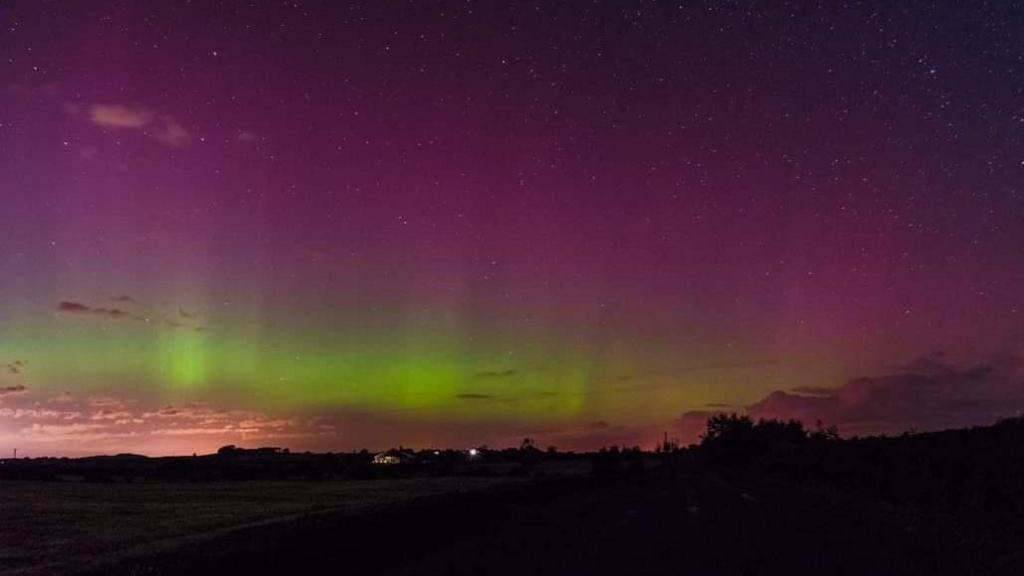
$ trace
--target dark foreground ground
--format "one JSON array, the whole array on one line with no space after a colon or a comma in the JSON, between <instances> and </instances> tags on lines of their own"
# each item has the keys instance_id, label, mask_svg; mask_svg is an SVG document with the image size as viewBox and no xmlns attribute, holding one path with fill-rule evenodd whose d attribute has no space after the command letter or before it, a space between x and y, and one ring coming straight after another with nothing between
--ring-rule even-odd
<instances>
[{"instance_id":1,"label":"dark foreground ground","mask_svg":"<svg viewBox=\"0 0 1024 576\"><path fill-rule=\"evenodd\" d=\"M707 473L698 475L603 478L584 477L497 483L484 489L292 517L222 532L213 537L185 540L172 547L91 565L70 573L99 574L523 574L822 574L907 575L1016 573L1012 557L996 558L982 542L965 538L951 519L916 516L902 509L820 489L768 482L740 485Z\"/></svg>"},{"instance_id":2,"label":"dark foreground ground","mask_svg":"<svg viewBox=\"0 0 1024 576\"><path fill-rule=\"evenodd\" d=\"M542 452L529 446L468 456L454 451L419 454L417 460L393 466L371 465L368 454L291 454L275 450L232 450L205 457L150 459L135 456L73 460L48 459L0 462L0 575L352 574L411 575L637 575L1024 575L1024 418L1013 418L985 427L886 437L843 439L828 428L808 433L799 422L754 421L738 415L712 417L700 446L682 450L667 445L659 452L611 449L583 455Z\"/></svg>"},{"instance_id":3,"label":"dark foreground ground","mask_svg":"<svg viewBox=\"0 0 1024 576\"><path fill-rule=\"evenodd\" d=\"M232 553L235 532L273 535L276 525L301 525L320 515L338 518L370 516L378 510L444 494L452 496L522 482L515 478L433 477L393 478L366 480L288 481L144 482L0 481L0 574L64 574L95 570L97 574L134 564L138 560L173 553L202 542Z\"/></svg>"}]
</instances>

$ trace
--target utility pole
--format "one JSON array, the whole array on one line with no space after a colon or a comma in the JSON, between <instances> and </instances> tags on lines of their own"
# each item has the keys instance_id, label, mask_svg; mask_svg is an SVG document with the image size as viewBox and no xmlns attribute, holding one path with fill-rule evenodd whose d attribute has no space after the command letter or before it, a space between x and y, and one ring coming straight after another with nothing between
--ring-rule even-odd
<instances>
[{"instance_id":1,"label":"utility pole","mask_svg":"<svg viewBox=\"0 0 1024 576\"><path fill-rule=\"evenodd\" d=\"M13 451L13 459L16 460L17 458L17 448L14 448Z\"/></svg>"}]
</instances>

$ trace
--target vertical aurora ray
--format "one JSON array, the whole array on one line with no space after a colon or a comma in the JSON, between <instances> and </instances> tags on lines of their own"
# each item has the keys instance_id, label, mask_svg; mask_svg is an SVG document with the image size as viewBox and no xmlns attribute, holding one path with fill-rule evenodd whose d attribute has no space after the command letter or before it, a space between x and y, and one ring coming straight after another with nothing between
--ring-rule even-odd
<instances>
[{"instance_id":1,"label":"vertical aurora ray","mask_svg":"<svg viewBox=\"0 0 1024 576\"><path fill-rule=\"evenodd\" d=\"M159 377L167 382L174 389L193 389L207 385L209 373L208 343L205 335L194 330L170 330L157 337L158 358L157 362Z\"/></svg>"}]
</instances>

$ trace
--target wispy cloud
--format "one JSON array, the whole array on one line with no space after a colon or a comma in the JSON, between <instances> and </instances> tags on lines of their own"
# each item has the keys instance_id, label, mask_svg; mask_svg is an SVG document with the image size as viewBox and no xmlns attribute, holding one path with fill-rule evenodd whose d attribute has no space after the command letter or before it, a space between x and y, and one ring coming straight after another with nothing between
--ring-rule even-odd
<instances>
[{"instance_id":1,"label":"wispy cloud","mask_svg":"<svg viewBox=\"0 0 1024 576\"><path fill-rule=\"evenodd\" d=\"M17 408L0 408L0 417L18 419L24 419L36 421L50 421L57 420L64 421L75 420L81 417L81 412L77 411L56 410L44 408L38 408L30 407L26 408L21 407Z\"/></svg>"},{"instance_id":2,"label":"wispy cloud","mask_svg":"<svg viewBox=\"0 0 1024 576\"><path fill-rule=\"evenodd\" d=\"M790 392L800 395L809 396L829 396L835 392L834 388L811 386L800 386L790 389Z\"/></svg>"},{"instance_id":3,"label":"wispy cloud","mask_svg":"<svg viewBox=\"0 0 1024 576\"><path fill-rule=\"evenodd\" d=\"M94 421L111 420L117 421L120 420L129 421L134 419L134 414L131 412L120 410L122 411L114 410L100 410L91 415L90 419ZM138 422L142 422L144 420L138 419Z\"/></svg>"},{"instance_id":4,"label":"wispy cloud","mask_svg":"<svg viewBox=\"0 0 1024 576\"><path fill-rule=\"evenodd\" d=\"M11 374L20 374L25 367L26 363L20 360L14 360L13 362L9 362L5 364L0 364L0 368L4 368Z\"/></svg>"},{"instance_id":5,"label":"wispy cloud","mask_svg":"<svg viewBox=\"0 0 1024 576\"><path fill-rule=\"evenodd\" d=\"M131 315L122 309L112 308L107 308L101 307L99 308L94 308L92 311L94 314L103 315L115 318L127 317Z\"/></svg>"},{"instance_id":6,"label":"wispy cloud","mask_svg":"<svg viewBox=\"0 0 1024 576\"><path fill-rule=\"evenodd\" d=\"M722 413L722 410L695 410L683 413L676 423L677 430L680 434L683 443L689 443L698 442L700 435L705 432L707 420L716 414Z\"/></svg>"},{"instance_id":7,"label":"wispy cloud","mask_svg":"<svg viewBox=\"0 0 1024 576\"><path fill-rule=\"evenodd\" d=\"M69 392L65 391L51 398L48 402L58 404L66 404L74 402L74 396Z\"/></svg>"},{"instance_id":8,"label":"wispy cloud","mask_svg":"<svg viewBox=\"0 0 1024 576\"><path fill-rule=\"evenodd\" d=\"M68 313L87 313L91 311L91 308L78 302L62 301L57 304L57 311Z\"/></svg>"},{"instance_id":9,"label":"wispy cloud","mask_svg":"<svg viewBox=\"0 0 1024 576\"><path fill-rule=\"evenodd\" d=\"M24 385L15 385L3 387L0 387L0 397L16 395L21 394L27 391L27 389Z\"/></svg>"},{"instance_id":10,"label":"wispy cloud","mask_svg":"<svg viewBox=\"0 0 1024 576\"><path fill-rule=\"evenodd\" d=\"M39 454L77 454L149 449L161 453L184 451L211 450L223 444L261 443L296 439L307 442L335 435L338 431L315 418L281 418L250 410L229 410L202 403L193 403L159 406L138 398L104 396L77 398L65 394L48 402L41 402L19 387L0 388L0 396L11 395L0 408L0 443L11 444ZM189 438L179 441L172 438Z\"/></svg>"},{"instance_id":11,"label":"wispy cloud","mask_svg":"<svg viewBox=\"0 0 1024 576\"><path fill-rule=\"evenodd\" d=\"M488 400L495 399L496 396L487 394L473 393L462 393L455 396L455 397L460 399L469 400Z\"/></svg>"},{"instance_id":12,"label":"wispy cloud","mask_svg":"<svg viewBox=\"0 0 1024 576\"><path fill-rule=\"evenodd\" d=\"M89 109L89 115L92 123L103 128L122 129L136 129L145 127L153 120L154 114L149 110L141 106L124 104L93 104Z\"/></svg>"},{"instance_id":13,"label":"wispy cloud","mask_svg":"<svg viewBox=\"0 0 1024 576\"><path fill-rule=\"evenodd\" d=\"M95 316L105 317L113 319L130 319L147 323L158 323L172 327L204 331L205 327L196 324L196 320L201 316L197 313L189 312L181 308L175 313L161 313L149 314L142 312L132 312L126 309L100 306L92 306L78 301L64 300L55 305L58 312L72 315ZM134 304L135 300L128 296L113 297L115 301Z\"/></svg>"},{"instance_id":14,"label":"wispy cloud","mask_svg":"<svg viewBox=\"0 0 1024 576\"><path fill-rule=\"evenodd\" d=\"M161 119L161 125L153 132L153 137L159 142L166 145L176 147L182 147L189 143L191 136L189 132L178 122L169 116L163 116Z\"/></svg>"},{"instance_id":15,"label":"wispy cloud","mask_svg":"<svg viewBox=\"0 0 1024 576\"><path fill-rule=\"evenodd\" d=\"M126 407L131 403L123 399L111 396L90 396L85 401L87 406L91 408L108 409L118 410Z\"/></svg>"},{"instance_id":16,"label":"wispy cloud","mask_svg":"<svg viewBox=\"0 0 1024 576\"><path fill-rule=\"evenodd\" d=\"M505 369L507 370L493 371L482 371L475 374L476 378L507 378L516 375L517 371L513 369Z\"/></svg>"},{"instance_id":17,"label":"wispy cloud","mask_svg":"<svg viewBox=\"0 0 1024 576\"><path fill-rule=\"evenodd\" d=\"M167 146L180 147L187 145L191 139L191 134L182 123L170 115L158 113L147 107L137 104L115 103L93 103L88 108L88 119L93 125L108 130L137 130L156 141ZM64 108L72 115L78 115L79 109L76 105Z\"/></svg>"},{"instance_id":18,"label":"wispy cloud","mask_svg":"<svg viewBox=\"0 0 1024 576\"><path fill-rule=\"evenodd\" d=\"M73 314L94 315L107 317L116 319L133 317L130 313L122 309L116 308L98 307L94 308L79 302L69 301L60 301L57 306L57 311L64 313Z\"/></svg>"}]
</instances>

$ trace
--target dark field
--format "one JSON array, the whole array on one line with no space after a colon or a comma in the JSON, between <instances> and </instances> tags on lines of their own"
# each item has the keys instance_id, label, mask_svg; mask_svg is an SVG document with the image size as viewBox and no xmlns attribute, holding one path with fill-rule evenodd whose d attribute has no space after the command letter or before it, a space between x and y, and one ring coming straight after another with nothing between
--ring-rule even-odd
<instances>
[{"instance_id":1,"label":"dark field","mask_svg":"<svg viewBox=\"0 0 1024 576\"><path fill-rule=\"evenodd\" d=\"M668 446L657 453L614 449L588 454L545 453L530 447L486 452L460 462L429 452L418 461L392 466L369 466L357 455L245 453L174 459L114 458L4 462L0 489L0 574L168 575L173 574L441 574L746 575L771 574L908 575L1024 575L1024 419L1010 419L991 426L926 434L844 440L826 431L809 433L798 424L716 416L701 444L686 450ZM244 474L259 480L233 480Z\"/></svg>"},{"instance_id":2,"label":"dark field","mask_svg":"<svg viewBox=\"0 0 1024 576\"><path fill-rule=\"evenodd\" d=\"M948 526L905 516L884 507L864 507L864 503L825 493L812 495L778 487L751 495L711 479L692 478L673 483L644 481L580 479L543 482L509 489L428 499L367 514L325 515L247 529L93 573L127 574L333 574L346 572L395 575L432 574L560 575L569 574L968 574L974 562L944 531Z\"/></svg>"},{"instance_id":3,"label":"dark field","mask_svg":"<svg viewBox=\"0 0 1024 576\"><path fill-rule=\"evenodd\" d=\"M643 477L532 479L426 478L361 481L122 485L63 483L6 482L2 486L3 574L287 574L291 573L434 574L992 574L995 564L976 543L964 541L953 518L924 515L824 488L814 489L766 481L739 485L710 474L672 478L654 473Z\"/></svg>"},{"instance_id":4,"label":"dark field","mask_svg":"<svg viewBox=\"0 0 1024 576\"><path fill-rule=\"evenodd\" d=\"M462 478L422 478L363 481L289 482L137 483L40 482L0 481L0 574L37 574L68 573L130 557L156 554L204 539L216 539L243 528L329 513L339 515L362 513L423 497L479 490L516 482L512 479Z\"/></svg>"}]
</instances>

